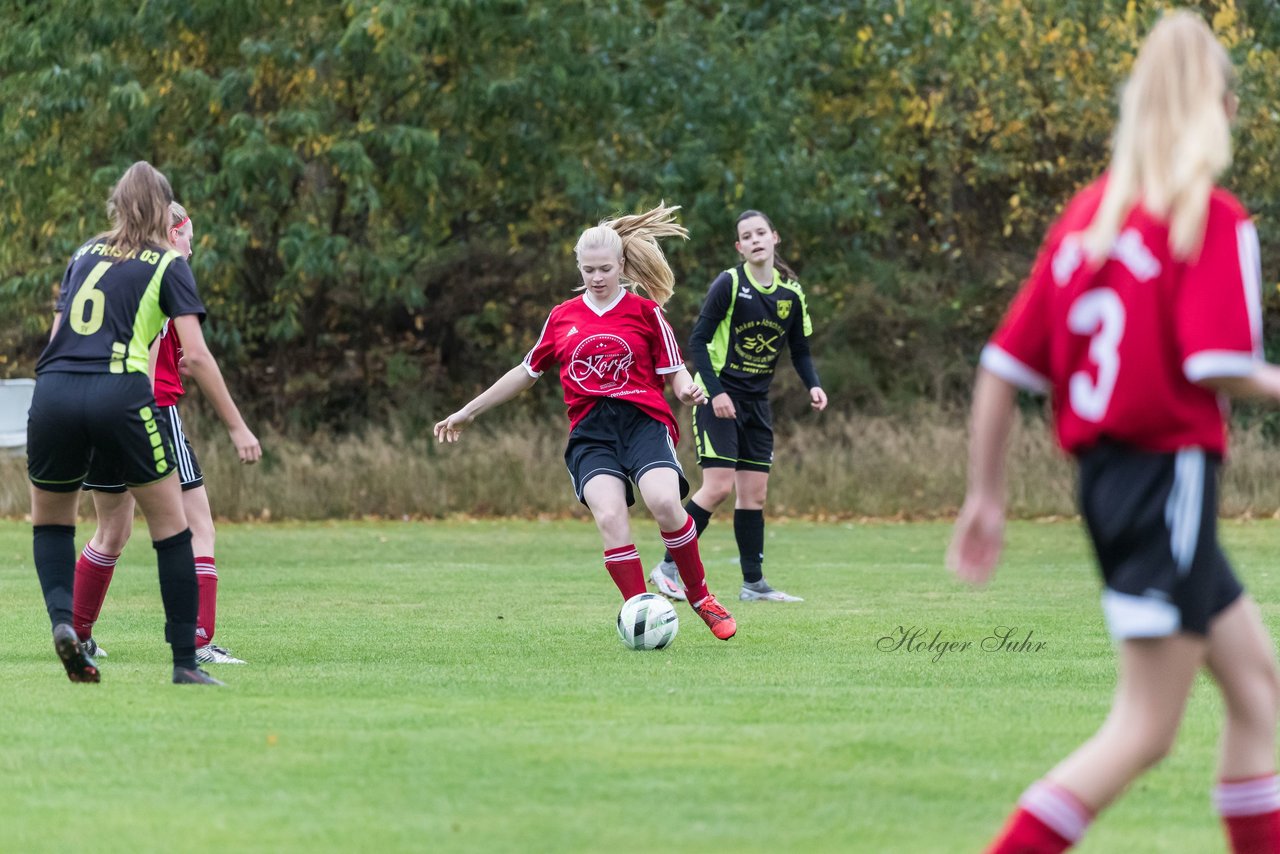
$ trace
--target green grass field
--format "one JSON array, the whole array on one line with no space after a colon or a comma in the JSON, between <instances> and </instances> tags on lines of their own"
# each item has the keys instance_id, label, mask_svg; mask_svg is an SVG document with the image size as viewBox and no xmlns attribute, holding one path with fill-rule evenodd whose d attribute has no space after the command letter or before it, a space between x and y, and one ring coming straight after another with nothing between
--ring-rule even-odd
<instances>
[{"instance_id":1,"label":"green grass field","mask_svg":"<svg viewBox=\"0 0 1280 854\"><path fill-rule=\"evenodd\" d=\"M222 526L219 640L251 663L215 669L228 689L171 686L153 558L142 525L122 561L96 635L109 652L100 686L71 685L56 662L31 560L29 526L0 522L0 851L600 851L604 850L940 852L981 850L1023 788L1094 730L1108 707L1115 669L1086 543L1076 522L1014 524L1002 573L986 592L960 588L941 569L947 525L774 523L770 528L766 562L774 581L807 599L804 604L738 603L731 526L715 522L703 541L710 582L739 617L739 635L717 642L683 604L676 643L662 652L628 652L615 637L616 593L600 565L598 536L587 522L461 522ZM1225 847L1208 799L1221 706L1208 682L1197 686L1176 752L1097 823L1080 851L1222 851ZM1280 525L1227 522L1223 538L1274 630L1280 631L1280 579L1273 561ZM973 646L944 653L885 649L912 630ZM1003 625L1042 649L983 651L981 643ZM635 519L645 565L658 557L653 524Z\"/></svg>"}]
</instances>

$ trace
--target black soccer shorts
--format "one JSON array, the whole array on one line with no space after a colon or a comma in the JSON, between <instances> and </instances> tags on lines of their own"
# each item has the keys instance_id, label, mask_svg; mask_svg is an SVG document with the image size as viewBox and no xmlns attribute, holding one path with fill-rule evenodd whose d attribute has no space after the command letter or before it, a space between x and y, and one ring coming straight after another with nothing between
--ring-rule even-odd
<instances>
[{"instance_id":1,"label":"black soccer shorts","mask_svg":"<svg viewBox=\"0 0 1280 854\"><path fill-rule=\"evenodd\" d=\"M98 456L115 466L123 482L130 486L146 485L166 478L178 469L165 414L155 403L148 377L141 373L112 374L47 372L38 376L28 419L28 476L34 485L50 491L69 492L78 490L87 475L91 458Z\"/></svg>"},{"instance_id":2,"label":"black soccer shorts","mask_svg":"<svg viewBox=\"0 0 1280 854\"><path fill-rule=\"evenodd\" d=\"M203 474L193 447L185 434L177 405L159 407L165 415L168 424L169 438L176 453L177 467L183 492L203 486ZM117 461L107 456L95 453L91 458L88 474L83 483L82 489L110 493L123 493L127 489Z\"/></svg>"},{"instance_id":3,"label":"black soccer shorts","mask_svg":"<svg viewBox=\"0 0 1280 854\"><path fill-rule=\"evenodd\" d=\"M1219 545L1216 532L1219 459L1198 448L1186 448L1174 453L1149 452L1116 443L1104 443L1080 455L1080 506L1098 558L1105 585L1101 600L1109 630L1114 640L1167 636L1182 632L1206 635L1211 621L1244 592Z\"/></svg>"},{"instance_id":4,"label":"black soccer shorts","mask_svg":"<svg viewBox=\"0 0 1280 854\"><path fill-rule=\"evenodd\" d=\"M710 404L695 406L693 412L693 432L698 465L703 468L732 468L745 471L770 472L773 456L773 434L771 405L767 399L753 400L741 400L734 398L735 419L718 418Z\"/></svg>"},{"instance_id":5,"label":"black soccer shorts","mask_svg":"<svg viewBox=\"0 0 1280 854\"><path fill-rule=\"evenodd\" d=\"M681 499L688 495L689 486L676 455L676 450L666 426L633 405L605 397L599 400L571 432L565 454L565 462L570 474L575 494L584 505L583 490L587 482L599 475L610 475L625 481L627 506L635 503L632 484L652 468L672 468L679 477Z\"/></svg>"}]
</instances>

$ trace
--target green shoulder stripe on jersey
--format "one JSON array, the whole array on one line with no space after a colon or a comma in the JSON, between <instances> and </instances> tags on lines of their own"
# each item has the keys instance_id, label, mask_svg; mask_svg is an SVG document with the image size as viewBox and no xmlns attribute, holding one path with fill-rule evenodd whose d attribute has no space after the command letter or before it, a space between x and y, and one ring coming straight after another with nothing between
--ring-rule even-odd
<instances>
[{"instance_id":1,"label":"green shoulder stripe on jersey","mask_svg":"<svg viewBox=\"0 0 1280 854\"><path fill-rule=\"evenodd\" d=\"M732 268L726 271L729 275L731 280L730 290L731 294L729 305L724 318L718 325L707 349L713 372L719 375L728 359L730 333L738 288L738 277L736 268ZM707 390L701 376L695 376L694 380L705 394Z\"/></svg>"},{"instance_id":2,"label":"green shoulder stripe on jersey","mask_svg":"<svg viewBox=\"0 0 1280 854\"><path fill-rule=\"evenodd\" d=\"M128 344L125 367L128 372L146 373L148 368L150 345L163 326L166 317L159 303L160 290L164 274L170 263L180 254L175 250L168 250L158 263L139 304L135 317L132 337Z\"/></svg>"},{"instance_id":3,"label":"green shoulder stripe on jersey","mask_svg":"<svg viewBox=\"0 0 1280 854\"><path fill-rule=\"evenodd\" d=\"M781 279L780 285L795 294L798 301L803 323L803 332L805 337L811 337L813 330L811 318L807 308L807 303L803 291L798 282L787 279Z\"/></svg>"}]
</instances>

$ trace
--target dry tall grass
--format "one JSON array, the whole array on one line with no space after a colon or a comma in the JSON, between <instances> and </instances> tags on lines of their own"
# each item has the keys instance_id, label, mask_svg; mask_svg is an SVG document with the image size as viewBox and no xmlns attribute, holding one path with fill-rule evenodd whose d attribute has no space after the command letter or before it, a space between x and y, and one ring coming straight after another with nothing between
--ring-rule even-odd
<instances>
[{"instance_id":1,"label":"dry tall grass","mask_svg":"<svg viewBox=\"0 0 1280 854\"><path fill-rule=\"evenodd\" d=\"M214 509L220 517L231 519L306 519L391 517L583 515L584 509L574 500L563 458L564 422L493 421L475 426L457 446L439 446L427 435L407 436L387 429L358 436L315 435L304 441L269 434L262 437L268 455L259 467L240 467L226 438L212 423L191 418ZM954 513L963 496L967 440L963 415L925 409L913 417L887 418L832 414L778 424L775 468L768 501L771 516L939 518ZM1038 418L1016 426L1010 448L1010 514L1019 517L1074 514L1074 471ZM1235 433L1231 461L1225 471L1222 511L1231 516L1280 515L1280 452L1255 429ZM0 516L24 516L29 509L23 457L0 457ZM679 449L695 489L699 478L687 442Z\"/></svg>"}]
</instances>

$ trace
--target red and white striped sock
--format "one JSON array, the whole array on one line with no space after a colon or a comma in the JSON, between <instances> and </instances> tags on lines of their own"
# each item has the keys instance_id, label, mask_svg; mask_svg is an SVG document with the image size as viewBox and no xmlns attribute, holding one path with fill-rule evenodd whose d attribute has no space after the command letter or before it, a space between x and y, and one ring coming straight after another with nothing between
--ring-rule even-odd
<instances>
[{"instance_id":1,"label":"red and white striped sock","mask_svg":"<svg viewBox=\"0 0 1280 854\"><path fill-rule=\"evenodd\" d=\"M75 565L75 577L73 587L73 625L79 638L85 641L92 636L93 627L98 618L120 554L110 555L97 551L87 544Z\"/></svg>"},{"instance_id":2,"label":"red and white striped sock","mask_svg":"<svg viewBox=\"0 0 1280 854\"><path fill-rule=\"evenodd\" d=\"M625 601L646 591L645 576L638 552L633 543L625 546L604 550L604 565Z\"/></svg>"},{"instance_id":3,"label":"red and white striped sock","mask_svg":"<svg viewBox=\"0 0 1280 854\"><path fill-rule=\"evenodd\" d=\"M1277 854L1280 850L1280 778L1272 773L1255 777L1220 781L1213 791L1214 804L1223 821L1234 854Z\"/></svg>"},{"instance_id":4,"label":"red and white striped sock","mask_svg":"<svg viewBox=\"0 0 1280 854\"><path fill-rule=\"evenodd\" d=\"M214 556L197 556L195 560L195 565L199 599L197 619L196 640L197 646L204 646L212 642L216 620L218 578Z\"/></svg>"},{"instance_id":5,"label":"red and white striped sock","mask_svg":"<svg viewBox=\"0 0 1280 854\"><path fill-rule=\"evenodd\" d=\"M1094 816L1082 802L1066 789L1047 780L1040 780L1027 789L1019 800L1017 809L1007 822L1001 833L987 850L987 854L1059 854L1078 842L1083 836Z\"/></svg>"},{"instance_id":6,"label":"red and white striped sock","mask_svg":"<svg viewBox=\"0 0 1280 854\"><path fill-rule=\"evenodd\" d=\"M677 567L680 577L684 581L688 600L691 605L697 606L710 595L705 582L705 570L699 554L697 532L693 518L687 515L685 522L680 529L671 532L661 531L662 538Z\"/></svg>"}]
</instances>

